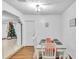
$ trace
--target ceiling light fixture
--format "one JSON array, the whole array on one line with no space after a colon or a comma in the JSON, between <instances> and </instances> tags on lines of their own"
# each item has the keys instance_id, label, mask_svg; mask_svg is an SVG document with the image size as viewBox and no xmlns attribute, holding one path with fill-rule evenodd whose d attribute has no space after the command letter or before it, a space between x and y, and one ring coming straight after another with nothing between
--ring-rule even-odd
<instances>
[{"instance_id":1,"label":"ceiling light fixture","mask_svg":"<svg viewBox=\"0 0 79 59\"><path fill-rule=\"evenodd\" d=\"M36 6L36 12L38 13L40 10L40 5L38 3Z\"/></svg>"},{"instance_id":2,"label":"ceiling light fixture","mask_svg":"<svg viewBox=\"0 0 79 59\"><path fill-rule=\"evenodd\" d=\"M46 9L46 7L43 3L37 2L30 2L27 4L37 12L35 13L39 13L41 10L42 9Z\"/></svg>"}]
</instances>

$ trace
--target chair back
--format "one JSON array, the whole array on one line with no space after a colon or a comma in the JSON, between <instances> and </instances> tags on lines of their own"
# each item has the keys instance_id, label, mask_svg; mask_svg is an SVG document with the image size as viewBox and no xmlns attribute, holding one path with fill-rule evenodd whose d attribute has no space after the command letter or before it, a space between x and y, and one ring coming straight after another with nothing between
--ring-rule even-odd
<instances>
[{"instance_id":1,"label":"chair back","mask_svg":"<svg viewBox=\"0 0 79 59\"><path fill-rule=\"evenodd\" d=\"M42 59L56 59L56 48L57 47L53 46L53 44L49 43L45 43L45 48L42 48Z\"/></svg>"}]
</instances>

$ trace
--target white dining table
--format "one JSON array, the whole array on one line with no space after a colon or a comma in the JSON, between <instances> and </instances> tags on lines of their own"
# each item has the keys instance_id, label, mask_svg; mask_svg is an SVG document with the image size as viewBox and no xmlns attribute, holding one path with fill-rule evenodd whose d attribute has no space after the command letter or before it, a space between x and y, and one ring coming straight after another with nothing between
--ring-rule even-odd
<instances>
[{"instance_id":1,"label":"white dining table","mask_svg":"<svg viewBox=\"0 0 79 59\"><path fill-rule=\"evenodd\" d=\"M35 58L39 59L41 54L42 54L42 49L45 48L45 45L40 44L36 46L35 51L37 57ZM66 47L62 44L63 45L56 45L57 51L58 52L66 51Z\"/></svg>"}]
</instances>

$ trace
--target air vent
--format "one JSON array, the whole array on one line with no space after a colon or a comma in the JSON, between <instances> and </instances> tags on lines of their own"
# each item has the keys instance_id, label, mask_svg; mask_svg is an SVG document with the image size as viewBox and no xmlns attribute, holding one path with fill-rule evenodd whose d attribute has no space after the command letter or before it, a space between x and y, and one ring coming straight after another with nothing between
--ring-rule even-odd
<instances>
[{"instance_id":1,"label":"air vent","mask_svg":"<svg viewBox=\"0 0 79 59\"><path fill-rule=\"evenodd\" d=\"M20 2L26 2L26 0L17 0Z\"/></svg>"}]
</instances>

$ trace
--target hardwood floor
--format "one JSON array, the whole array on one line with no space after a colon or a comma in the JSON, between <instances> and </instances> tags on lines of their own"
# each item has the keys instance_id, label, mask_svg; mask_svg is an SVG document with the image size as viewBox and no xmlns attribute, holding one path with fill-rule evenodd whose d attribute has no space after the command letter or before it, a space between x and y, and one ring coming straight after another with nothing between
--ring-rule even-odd
<instances>
[{"instance_id":1,"label":"hardwood floor","mask_svg":"<svg viewBox=\"0 0 79 59\"><path fill-rule=\"evenodd\" d=\"M28 46L21 48L21 49L14 54L14 55L7 59L33 59L34 47L32 46ZM70 59L73 59L71 57L70 55ZM41 59L42 59L42 57L38 58ZM58 59L59 59L59 57L55 58Z\"/></svg>"},{"instance_id":2,"label":"hardwood floor","mask_svg":"<svg viewBox=\"0 0 79 59\"><path fill-rule=\"evenodd\" d=\"M33 59L34 47L32 46L26 46L28 47L24 47L21 49L15 54L8 59Z\"/></svg>"}]
</instances>

